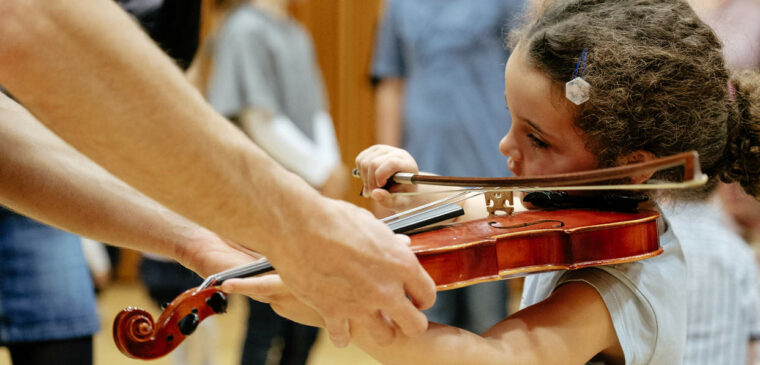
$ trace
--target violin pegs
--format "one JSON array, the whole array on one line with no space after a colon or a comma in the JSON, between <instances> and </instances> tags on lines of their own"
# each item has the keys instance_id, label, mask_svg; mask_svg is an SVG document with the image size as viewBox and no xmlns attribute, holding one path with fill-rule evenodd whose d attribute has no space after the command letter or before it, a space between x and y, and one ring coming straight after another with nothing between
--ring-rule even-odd
<instances>
[{"instance_id":1,"label":"violin pegs","mask_svg":"<svg viewBox=\"0 0 760 365\"><path fill-rule=\"evenodd\" d=\"M194 310L194 312L187 315L180 319L177 324L181 333L186 336L187 336L193 333L197 327L199 323L199 318L198 314Z\"/></svg>"},{"instance_id":2,"label":"violin pegs","mask_svg":"<svg viewBox=\"0 0 760 365\"><path fill-rule=\"evenodd\" d=\"M211 307L212 310L217 314L226 312L228 303L226 296L221 292L216 292L205 300L206 304Z\"/></svg>"}]
</instances>

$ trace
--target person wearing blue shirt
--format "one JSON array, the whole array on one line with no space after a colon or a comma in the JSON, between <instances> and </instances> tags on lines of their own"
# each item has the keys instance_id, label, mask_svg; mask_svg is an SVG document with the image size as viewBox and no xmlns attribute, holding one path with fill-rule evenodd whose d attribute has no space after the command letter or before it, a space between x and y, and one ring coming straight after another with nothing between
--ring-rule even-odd
<instances>
[{"instance_id":1,"label":"person wearing blue shirt","mask_svg":"<svg viewBox=\"0 0 760 365\"><path fill-rule=\"evenodd\" d=\"M389 0L386 5L385 14L377 39L372 66L372 77L377 83L377 143L403 147L415 158L421 171L444 175L493 177L512 175L505 164L493 162L503 159L496 147L511 125L510 115L504 106L502 72L509 54L504 45L504 36L514 21L523 13L524 1L479 0L431 0L407 1ZM506 316L506 288L503 282L495 282L439 293L437 301L429 314L432 321L453 324L479 333Z\"/></svg>"}]
</instances>

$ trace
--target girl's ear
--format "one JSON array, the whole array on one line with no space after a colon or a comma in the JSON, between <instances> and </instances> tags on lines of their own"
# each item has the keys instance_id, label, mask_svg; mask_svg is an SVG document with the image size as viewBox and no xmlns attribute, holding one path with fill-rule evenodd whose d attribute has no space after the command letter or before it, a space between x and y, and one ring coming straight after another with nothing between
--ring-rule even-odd
<instances>
[{"instance_id":1,"label":"girl's ear","mask_svg":"<svg viewBox=\"0 0 760 365\"><path fill-rule=\"evenodd\" d=\"M618 159L619 166L632 164L637 163L647 162L658 158L651 152L643 150L638 150L623 156ZM630 184L640 184L648 180L654 173L654 171L635 175L630 177Z\"/></svg>"}]
</instances>

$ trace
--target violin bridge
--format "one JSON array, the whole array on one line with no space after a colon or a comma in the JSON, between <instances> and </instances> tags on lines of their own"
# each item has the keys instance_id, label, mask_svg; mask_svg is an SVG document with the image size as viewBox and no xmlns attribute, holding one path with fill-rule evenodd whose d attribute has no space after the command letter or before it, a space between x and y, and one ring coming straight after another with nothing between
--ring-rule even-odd
<instances>
[{"instance_id":1,"label":"violin bridge","mask_svg":"<svg viewBox=\"0 0 760 365\"><path fill-rule=\"evenodd\" d=\"M484 193L486 207L490 215L512 215L514 210L513 195L513 191L490 191Z\"/></svg>"}]
</instances>

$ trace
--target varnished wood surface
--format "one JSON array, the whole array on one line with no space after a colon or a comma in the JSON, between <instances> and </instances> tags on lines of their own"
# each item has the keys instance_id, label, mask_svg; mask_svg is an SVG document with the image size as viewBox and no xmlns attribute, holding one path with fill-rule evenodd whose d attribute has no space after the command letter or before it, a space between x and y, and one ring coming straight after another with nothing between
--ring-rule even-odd
<instances>
[{"instance_id":1,"label":"varnished wood surface","mask_svg":"<svg viewBox=\"0 0 760 365\"><path fill-rule=\"evenodd\" d=\"M482 282L518 276L533 272L581 268L591 266L618 264L649 258L661 254L656 222L659 213L652 211L643 211L632 213L608 212L574 209L553 211L528 211L505 217L489 217L474 221L450 225L434 230L411 235L412 247L421 263L434 280L440 290L450 289Z\"/></svg>"}]
</instances>

